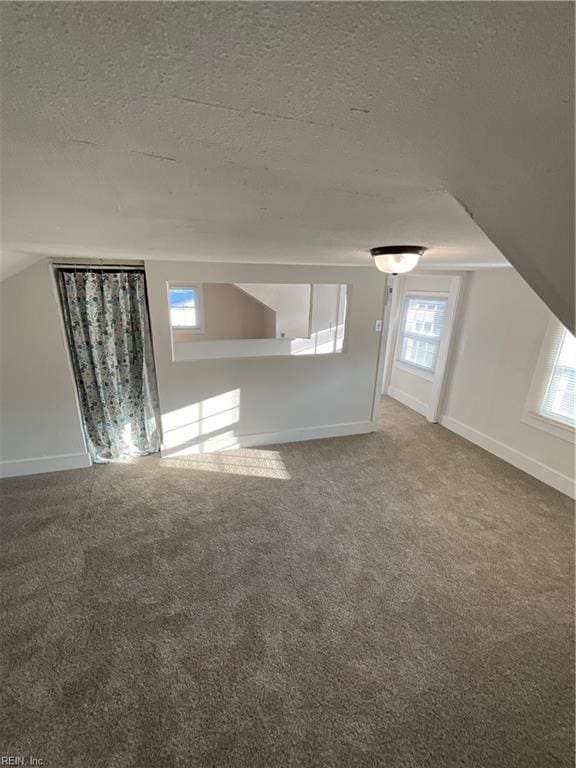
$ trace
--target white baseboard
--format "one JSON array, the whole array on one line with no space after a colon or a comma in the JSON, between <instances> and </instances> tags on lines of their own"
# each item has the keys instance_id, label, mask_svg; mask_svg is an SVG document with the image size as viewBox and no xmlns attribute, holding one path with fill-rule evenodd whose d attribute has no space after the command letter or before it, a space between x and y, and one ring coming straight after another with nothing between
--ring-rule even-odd
<instances>
[{"instance_id":1,"label":"white baseboard","mask_svg":"<svg viewBox=\"0 0 576 768\"><path fill-rule=\"evenodd\" d=\"M394 387L389 387L387 394L398 401L422 415L427 416L429 406L428 404Z\"/></svg>"},{"instance_id":2,"label":"white baseboard","mask_svg":"<svg viewBox=\"0 0 576 768\"><path fill-rule=\"evenodd\" d=\"M576 498L575 483L573 479L511 447L449 416L441 416L440 424L464 438L547 484L572 498Z\"/></svg>"},{"instance_id":3,"label":"white baseboard","mask_svg":"<svg viewBox=\"0 0 576 768\"><path fill-rule=\"evenodd\" d=\"M219 435L198 438L193 444L163 448L161 454L163 458L181 456L189 454L208 453L239 448L246 448L276 444L370 433L377 430L377 424L371 421L362 421L292 429L282 431L243 435L235 435L232 431Z\"/></svg>"},{"instance_id":4,"label":"white baseboard","mask_svg":"<svg viewBox=\"0 0 576 768\"><path fill-rule=\"evenodd\" d=\"M79 453L77 454L68 454L48 456L35 458L0 461L0 477L11 477L43 473L72 469L84 468L91 466L90 458L87 453Z\"/></svg>"}]
</instances>

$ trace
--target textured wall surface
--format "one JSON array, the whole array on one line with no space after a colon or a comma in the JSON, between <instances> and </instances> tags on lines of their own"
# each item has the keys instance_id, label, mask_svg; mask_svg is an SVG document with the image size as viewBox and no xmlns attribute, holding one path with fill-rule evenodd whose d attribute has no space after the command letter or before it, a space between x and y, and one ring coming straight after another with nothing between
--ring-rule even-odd
<instances>
[{"instance_id":1,"label":"textured wall surface","mask_svg":"<svg viewBox=\"0 0 576 768\"><path fill-rule=\"evenodd\" d=\"M507 258L566 323L570 314L573 284L573 3L325 3L3 3L3 233L9 254L43 254L313 263L369 264L370 245L410 240L432 247L427 261L435 265L495 264Z\"/></svg>"}]
</instances>

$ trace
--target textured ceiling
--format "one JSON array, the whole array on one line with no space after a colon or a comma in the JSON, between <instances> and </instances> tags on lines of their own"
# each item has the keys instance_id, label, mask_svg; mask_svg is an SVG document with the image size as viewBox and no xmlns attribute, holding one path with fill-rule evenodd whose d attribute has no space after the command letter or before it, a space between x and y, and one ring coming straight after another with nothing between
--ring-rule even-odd
<instances>
[{"instance_id":1,"label":"textured ceiling","mask_svg":"<svg viewBox=\"0 0 576 768\"><path fill-rule=\"evenodd\" d=\"M573 277L573 6L569 3L2 3L2 183L3 240L10 272L17 268L19 254L114 257L370 264L370 246L406 241L431 246L424 263L429 267L487 265L510 260L562 318L569 317Z\"/></svg>"}]
</instances>

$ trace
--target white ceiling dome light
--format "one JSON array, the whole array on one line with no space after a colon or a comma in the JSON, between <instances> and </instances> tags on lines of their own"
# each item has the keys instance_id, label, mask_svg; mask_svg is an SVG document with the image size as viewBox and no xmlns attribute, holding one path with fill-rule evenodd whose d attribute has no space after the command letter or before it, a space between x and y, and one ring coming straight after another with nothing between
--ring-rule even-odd
<instances>
[{"instance_id":1,"label":"white ceiling dome light","mask_svg":"<svg viewBox=\"0 0 576 768\"><path fill-rule=\"evenodd\" d=\"M370 252L374 258L376 266L380 271L390 274L397 274L409 272L415 268L420 258L426 250L424 246L406 245L398 245L396 246L384 246L372 248Z\"/></svg>"}]
</instances>

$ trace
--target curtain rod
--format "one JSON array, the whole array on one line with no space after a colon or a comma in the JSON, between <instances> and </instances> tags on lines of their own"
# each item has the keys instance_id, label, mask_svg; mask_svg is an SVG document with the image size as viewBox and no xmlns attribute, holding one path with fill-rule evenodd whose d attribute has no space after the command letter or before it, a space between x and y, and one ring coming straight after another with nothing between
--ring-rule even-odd
<instances>
[{"instance_id":1,"label":"curtain rod","mask_svg":"<svg viewBox=\"0 0 576 768\"><path fill-rule=\"evenodd\" d=\"M145 271L143 265L138 266L117 264L108 264L106 265L102 264L96 265L84 264L51 262L53 268L62 269L82 270L93 271L101 270L134 271Z\"/></svg>"}]
</instances>

